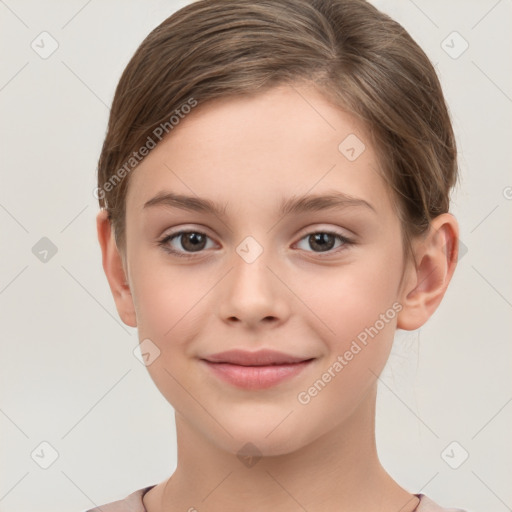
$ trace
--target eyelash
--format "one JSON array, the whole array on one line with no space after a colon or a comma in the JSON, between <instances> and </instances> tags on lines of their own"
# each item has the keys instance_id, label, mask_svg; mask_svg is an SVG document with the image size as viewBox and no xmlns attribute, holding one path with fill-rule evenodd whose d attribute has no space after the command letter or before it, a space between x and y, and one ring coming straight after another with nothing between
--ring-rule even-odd
<instances>
[{"instance_id":1,"label":"eyelash","mask_svg":"<svg viewBox=\"0 0 512 512\"><path fill-rule=\"evenodd\" d=\"M201 251L194 253L184 253L170 248L168 244L173 239L185 234L191 234L191 233L203 235L209 238L206 234L200 231L192 230L180 230L180 231L166 235L163 239L159 240L157 244L162 247L164 251L178 257L189 258L193 258L195 254L200 254ZM318 231L313 231L303 236L299 241L299 242L312 235L317 234L325 234L334 236L343 243L337 250L332 249L323 253L321 252L316 253L312 251L313 253L318 254L322 258L339 252L346 249L347 247L355 244L354 241L339 233L327 230L322 230ZM325 253L327 256L323 256Z\"/></svg>"}]
</instances>

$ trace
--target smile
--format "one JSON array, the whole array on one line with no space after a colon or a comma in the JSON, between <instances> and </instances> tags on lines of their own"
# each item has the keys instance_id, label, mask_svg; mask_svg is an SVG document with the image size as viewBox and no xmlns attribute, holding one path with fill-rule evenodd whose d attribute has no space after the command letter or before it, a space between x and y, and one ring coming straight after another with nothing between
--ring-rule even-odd
<instances>
[{"instance_id":1,"label":"smile","mask_svg":"<svg viewBox=\"0 0 512 512\"><path fill-rule=\"evenodd\" d=\"M264 389L272 387L302 372L308 366L312 363L313 359L301 361L302 362L253 366L246 366L237 364L200 360L216 377L230 384L243 389L254 390Z\"/></svg>"}]
</instances>

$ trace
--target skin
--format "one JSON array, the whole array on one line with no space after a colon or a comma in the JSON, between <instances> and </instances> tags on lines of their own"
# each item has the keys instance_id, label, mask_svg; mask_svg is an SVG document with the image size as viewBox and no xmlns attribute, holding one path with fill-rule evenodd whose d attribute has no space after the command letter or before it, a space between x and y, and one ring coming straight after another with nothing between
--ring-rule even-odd
<instances>
[{"instance_id":1,"label":"skin","mask_svg":"<svg viewBox=\"0 0 512 512\"><path fill-rule=\"evenodd\" d=\"M127 325L138 328L139 340L149 339L160 349L160 356L147 367L153 382L176 411L178 458L176 471L143 497L147 512L198 510L211 512L247 510L280 512L289 510L372 512L405 512L415 510L419 499L398 485L380 465L375 444L375 404L378 378L390 353L396 328L412 330L422 326L440 304L457 262L458 225L451 213L436 217L428 234L413 240L414 260L404 260L400 225L390 191L378 172L378 161L363 125L350 115L332 105L313 86L281 86L250 97L233 97L199 105L133 170L126 200L126 254L117 248L104 210L97 215L97 229L103 257L103 266L120 316ZM242 390L220 380L201 365L198 358L235 347L252 351L269 348L305 358L317 358L302 373L266 390ZM362 332L397 302L402 308L307 405L299 402L297 395L311 387ZM283 198L335 190L365 200L373 207L349 206L282 217L276 212ZM161 206L142 207L161 190L206 198L226 205L225 217ZM181 236L166 243L191 258L182 258L166 253L157 241L184 228L209 236L199 252ZM337 148L348 134L355 134L367 147L355 161L349 161ZM324 253L306 235L333 230L355 242L344 246L336 237ZM250 234L264 251L253 263L247 263L235 250ZM248 441L257 447L262 458L249 468L236 455Z\"/></svg>"}]
</instances>

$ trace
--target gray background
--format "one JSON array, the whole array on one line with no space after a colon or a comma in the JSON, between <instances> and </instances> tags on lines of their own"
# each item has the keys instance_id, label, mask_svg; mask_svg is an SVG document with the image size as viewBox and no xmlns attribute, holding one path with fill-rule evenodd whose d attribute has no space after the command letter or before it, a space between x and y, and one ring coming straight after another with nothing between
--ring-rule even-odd
<instances>
[{"instance_id":1,"label":"gray background","mask_svg":"<svg viewBox=\"0 0 512 512\"><path fill-rule=\"evenodd\" d=\"M101 264L101 254L96 235L95 167L105 132L111 100L121 72L144 37L175 10L189 2L126 0L52 1L0 0L0 35L2 66L0 73L1 159L0 220L1 231L0 306L2 327L0 361L0 512L80 510L121 498L142 487L158 483L173 472L176 460L173 412L133 352L138 342L136 331L120 322ZM423 492L441 504L475 511L512 510L510 478L512 450L511 323L512 280L510 271L512 190L511 161L512 61L511 56L512 0L399 0L377 0L373 3L402 23L435 63L449 103L460 152L461 182L454 195L452 210L460 222L461 240L466 248L444 301L427 325L418 331L398 333L393 353L381 377L377 409L377 440L381 460L393 477L410 492ZM59 44L53 55L46 55L54 41Z\"/></svg>"}]
</instances>

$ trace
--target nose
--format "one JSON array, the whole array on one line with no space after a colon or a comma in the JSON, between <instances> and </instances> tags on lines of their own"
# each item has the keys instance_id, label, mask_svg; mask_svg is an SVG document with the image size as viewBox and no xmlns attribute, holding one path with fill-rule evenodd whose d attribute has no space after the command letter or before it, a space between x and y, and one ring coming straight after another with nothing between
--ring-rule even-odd
<instances>
[{"instance_id":1,"label":"nose","mask_svg":"<svg viewBox=\"0 0 512 512\"><path fill-rule=\"evenodd\" d=\"M276 326L280 325L286 321L290 314L290 291L284 283L286 279L280 273L275 263L270 262L265 251L254 261L248 262L237 254L233 255L233 267L223 281L222 292L219 297L219 311L220 317L224 322L232 324L243 324L252 329L267 325Z\"/></svg>"}]
</instances>

